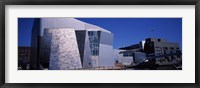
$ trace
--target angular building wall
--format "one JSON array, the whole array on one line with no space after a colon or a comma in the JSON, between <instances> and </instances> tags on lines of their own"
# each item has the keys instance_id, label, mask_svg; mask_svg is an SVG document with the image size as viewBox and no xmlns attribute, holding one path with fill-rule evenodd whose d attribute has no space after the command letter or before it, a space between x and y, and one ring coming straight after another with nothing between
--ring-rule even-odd
<instances>
[{"instance_id":1,"label":"angular building wall","mask_svg":"<svg viewBox=\"0 0 200 88\"><path fill-rule=\"evenodd\" d=\"M86 36L85 41L84 54L83 67L84 68L90 67L88 68L92 67L91 53L90 50L89 42L89 38L87 30L86 31Z\"/></svg>"},{"instance_id":2,"label":"angular building wall","mask_svg":"<svg viewBox=\"0 0 200 88\"><path fill-rule=\"evenodd\" d=\"M161 54L165 54L163 55L174 53L180 51L179 44L177 43L172 42L168 42L168 41L164 39L153 38L150 38L146 39L145 47L144 49L147 54L153 54L155 53L154 57L155 56L159 56ZM175 64L181 61L181 56L179 55L174 55L170 56L167 56L153 59L152 61L149 61L155 64L162 65L170 65Z\"/></svg>"},{"instance_id":3,"label":"angular building wall","mask_svg":"<svg viewBox=\"0 0 200 88\"><path fill-rule=\"evenodd\" d=\"M85 30L85 23L76 19L72 18L60 17L57 17L53 18L38 18L40 21L40 26L38 26L40 31L39 32L40 37L45 37L43 36L44 34L44 29L49 28L74 28L76 30ZM47 54L49 54L49 50L48 49L44 49L48 47L43 47L44 44L41 44L42 52L40 52L41 56L40 54L40 60L39 64L40 62L44 68L48 68L49 66L49 60L50 56Z\"/></svg>"},{"instance_id":4,"label":"angular building wall","mask_svg":"<svg viewBox=\"0 0 200 88\"><path fill-rule=\"evenodd\" d=\"M78 20L73 18L62 18L58 17L60 18L38 18L33 28L32 39L32 48L33 58L31 63L33 63L31 66L35 69L39 69L40 65L45 68L51 67L52 65L56 68L51 68L52 69L59 69L61 68L56 66L56 64L52 62L52 60L57 61L54 59L52 59L52 53L59 52L61 52L58 50L53 52L51 47L54 46L52 41L57 42L64 43L68 43L63 41L58 40L54 40L54 38L58 38L59 39L62 37L65 37L70 36L68 34L58 35L61 37L56 36L53 35L53 31L52 33L45 32L46 29L50 30L56 29L54 30L59 30L63 28L73 28L76 32L75 31L73 35L71 33L70 35L71 36L75 35L74 39L70 39L65 41L76 41L77 45L78 54L81 63L77 62L84 68L100 66L108 66L113 65L114 61L113 56L113 49L112 45L113 39L113 34L109 31L97 26L87 23ZM94 44L94 42L90 42L91 39L88 33L92 31L98 31L98 42ZM62 49L67 49L72 46L66 45L65 48ZM58 56L57 59L62 58L60 55L54 54ZM69 56L73 55L73 53L69 52L71 54L66 54ZM71 68L70 66L69 68L66 66L67 69ZM59 45L57 47L62 45L57 44ZM55 47L52 49L56 49Z\"/></svg>"},{"instance_id":5,"label":"angular building wall","mask_svg":"<svg viewBox=\"0 0 200 88\"><path fill-rule=\"evenodd\" d=\"M84 51L85 47L86 31L85 30L81 30L79 31L75 31L77 40L78 46L79 51L82 64L83 64Z\"/></svg>"},{"instance_id":6,"label":"angular building wall","mask_svg":"<svg viewBox=\"0 0 200 88\"><path fill-rule=\"evenodd\" d=\"M113 34L109 32L105 31L101 31L100 39L99 52L99 66L114 66L115 61L114 57L113 48Z\"/></svg>"},{"instance_id":7,"label":"angular building wall","mask_svg":"<svg viewBox=\"0 0 200 88\"><path fill-rule=\"evenodd\" d=\"M75 33L76 31L76 35L79 51L81 60L83 68L88 68L92 67L91 56L89 44L88 33L86 30L76 30Z\"/></svg>"},{"instance_id":8,"label":"angular building wall","mask_svg":"<svg viewBox=\"0 0 200 88\"><path fill-rule=\"evenodd\" d=\"M49 69L52 70L58 70L75 69L82 68L81 63L80 55L79 53L78 46L75 33L75 30L71 28L58 28L56 29L45 29L44 37L44 41L47 42L51 44L50 56Z\"/></svg>"},{"instance_id":9,"label":"angular building wall","mask_svg":"<svg viewBox=\"0 0 200 88\"><path fill-rule=\"evenodd\" d=\"M91 54L91 58L93 67L97 67L99 63L98 60L99 62L99 52L100 38L100 34L101 32L97 30L90 30L86 32L88 33L89 45Z\"/></svg>"},{"instance_id":10,"label":"angular building wall","mask_svg":"<svg viewBox=\"0 0 200 88\"><path fill-rule=\"evenodd\" d=\"M99 56L99 62L98 66L114 66L114 64L115 62L114 63L115 60L113 56L114 52L113 54L113 47L109 45L101 44L100 43Z\"/></svg>"},{"instance_id":11,"label":"angular building wall","mask_svg":"<svg viewBox=\"0 0 200 88\"><path fill-rule=\"evenodd\" d=\"M32 70L36 70L40 69L40 63L39 65L40 59L39 61L40 55L40 38L41 40L40 35L40 21L41 23L40 19L35 19L33 25L31 37L31 50L30 65L30 69Z\"/></svg>"},{"instance_id":12,"label":"angular building wall","mask_svg":"<svg viewBox=\"0 0 200 88\"><path fill-rule=\"evenodd\" d=\"M42 36L45 28L74 28L76 30L85 30L85 23L76 19L72 18L61 17L57 17L55 18L43 18L39 19L41 20L40 33L41 37Z\"/></svg>"},{"instance_id":13,"label":"angular building wall","mask_svg":"<svg viewBox=\"0 0 200 88\"><path fill-rule=\"evenodd\" d=\"M98 50L91 50L91 56L93 67L104 66L114 66L115 58L114 59L113 46L113 34L109 31L97 26L91 24L87 24L86 22L86 30L89 32L100 32L98 33L97 33L99 38L98 45L99 46L94 47L96 46L90 46L90 49L95 48ZM92 45L91 43L90 41L90 45ZM89 38L90 40L90 37ZM96 51L98 52L95 52Z\"/></svg>"},{"instance_id":14,"label":"angular building wall","mask_svg":"<svg viewBox=\"0 0 200 88\"><path fill-rule=\"evenodd\" d=\"M179 48L179 44L178 43L168 42L154 42L154 45L155 51L153 52L157 53L161 53L168 54L176 51L177 50L181 50ZM156 64L162 65L166 65L175 64L182 59L176 55L172 55L174 56L170 56L161 58L156 58Z\"/></svg>"}]
</instances>

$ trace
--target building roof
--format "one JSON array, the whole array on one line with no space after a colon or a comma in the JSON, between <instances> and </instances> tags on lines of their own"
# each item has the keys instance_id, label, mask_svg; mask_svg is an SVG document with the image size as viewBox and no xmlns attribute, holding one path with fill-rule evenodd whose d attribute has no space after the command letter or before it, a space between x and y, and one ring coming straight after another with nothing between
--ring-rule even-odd
<instances>
[{"instance_id":1,"label":"building roof","mask_svg":"<svg viewBox=\"0 0 200 88\"><path fill-rule=\"evenodd\" d=\"M135 45L126 46L128 47L122 47L118 49L125 50L129 50L136 49L140 48L140 45L138 44L133 44Z\"/></svg>"},{"instance_id":2,"label":"building roof","mask_svg":"<svg viewBox=\"0 0 200 88\"><path fill-rule=\"evenodd\" d=\"M74 18L61 17L55 18L57 17L48 17L46 18L40 18L40 35L43 36L44 29L47 28L61 28L59 27L64 28L74 28L76 30L97 30L106 32L111 33L111 32L98 26L84 22Z\"/></svg>"}]
</instances>

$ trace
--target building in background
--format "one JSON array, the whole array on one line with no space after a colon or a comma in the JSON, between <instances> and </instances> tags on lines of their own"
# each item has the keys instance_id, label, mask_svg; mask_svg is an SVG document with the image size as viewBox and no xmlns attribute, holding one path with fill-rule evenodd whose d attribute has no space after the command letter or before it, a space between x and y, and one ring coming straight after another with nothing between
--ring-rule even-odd
<instances>
[{"instance_id":1,"label":"building in background","mask_svg":"<svg viewBox=\"0 0 200 88\"><path fill-rule=\"evenodd\" d=\"M135 53L139 52L138 53L144 52L144 47L145 41L142 41L137 44L135 44L128 46L120 48L119 49L120 52L118 53L122 55L121 59L119 59L119 63L120 62L124 65L130 65L134 64L134 61L136 64L137 59L133 58L135 56L134 52Z\"/></svg>"},{"instance_id":2,"label":"building in background","mask_svg":"<svg viewBox=\"0 0 200 88\"><path fill-rule=\"evenodd\" d=\"M39 58L40 54L40 48L41 40L40 31L40 27L41 23L40 25L40 19L38 18L37 17L34 21L32 30L31 39L31 53L30 68L32 70L36 70L40 69L40 56Z\"/></svg>"},{"instance_id":3,"label":"building in background","mask_svg":"<svg viewBox=\"0 0 200 88\"><path fill-rule=\"evenodd\" d=\"M109 31L98 26L83 22L79 20L72 18L35 18L32 30L31 50L30 69L33 70L45 69L54 70L80 69L85 69L97 67L111 67L117 64L115 63L120 63L120 66L135 66L146 65L144 66L163 65L167 65L182 64L181 50L178 43L170 42L164 39L156 38L148 38L144 40L146 41L141 41L137 44L135 44L117 49L113 49L113 34Z\"/></svg>"},{"instance_id":4,"label":"building in background","mask_svg":"<svg viewBox=\"0 0 200 88\"><path fill-rule=\"evenodd\" d=\"M159 65L157 66L170 65L182 64L181 49L180 51L179 44L174 42L170 42L164 39L156 38L148 38L144 40L146 41L142 41L137 44L136 44L129 46L120 48L119 51L120 51L119 54L122 54L118 61L124 65L132 65L137 66L142 65L146 65L147 67Z\"/></svg>"},{"instance_id":5,"label":"building in background","mask_svg":"<svg viewBox=\"0 0 200 88\"><path fill-rule=\"evenodd\" d=\"M31 48L26 46L19 46L18 49L18 67L20 67L20 69L26 70L30 62Z\"/></svg>"},{"instance_id":6,"label":"building in background","mask_svg":"<svg viewBox=\"0 0 200 88\"><path fill-rule=\"evenodd\" d=\"M97 26L87 23L78 20L73 18L39 18L35 19L32 31L32 35L31 48L32 46L31 55L31 69L36 69L34 70L46 68L55 70L62 69L73 69L86 68L104 66L113 66L114 64L113 51L113 34L109 31Z\"/></svg>"},{"instance_id":7,"label":"building in background","mask_svg":"<svg viewBox=\"0 0 200 88\"><path fill-rule=\"evenodd\" d=\"M144 51L150 56L154 56L167 55L165 56L156 58L152 60L152 64L153 63L160 65L168 65L175 64L183 60L182 59L182 58L179 52L181 51L179 47L179 44L174 42L170 42L164 39L154 38L150 38L146 39L146 41ZM175 54L175 55L169 55L171 54ZM178 53L176 54L174 53Z\"/></svg>"}]
</instances>

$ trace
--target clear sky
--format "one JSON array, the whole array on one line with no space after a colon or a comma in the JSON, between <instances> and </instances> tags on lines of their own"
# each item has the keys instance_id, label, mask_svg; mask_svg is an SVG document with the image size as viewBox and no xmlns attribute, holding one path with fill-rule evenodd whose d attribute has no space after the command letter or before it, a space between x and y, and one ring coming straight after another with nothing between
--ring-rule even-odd
<instances>
[{"instance_id":1,"label":"clear sky","mask_svg":"<svg viewBox=\"0 0 200 88\"><path fill-rule=\"evenodd\" d=\"M76 18L79 20L92 24L96 25L112 32L114 35L113 47L116 49L124 46L127 46L138 43L138 42L147 38L162 38L166 39L171 42L175 42L179 43L181 50L182 48L182 18ZM30 46L31 38L31 32L34 19L32 18L19 18L18 21L18 45L21 46Z\"/></svg>"}]
</instances>

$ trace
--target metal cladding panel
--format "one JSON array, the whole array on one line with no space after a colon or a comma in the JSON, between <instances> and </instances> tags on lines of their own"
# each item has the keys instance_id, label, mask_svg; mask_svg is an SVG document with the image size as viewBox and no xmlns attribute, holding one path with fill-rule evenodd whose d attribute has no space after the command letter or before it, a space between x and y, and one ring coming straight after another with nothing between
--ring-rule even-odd
<instances>
[{"instance_id":1,"label":"metal cladding panel","mask_svg":"<svg viewBox=\"0 0 200 88\"><path fill-rule=\"evenodd\" d=\"M83 64L84 51L85 45L85 40L86 36L85 38L86 34L86 31L84 30L78 30L80 31L75 31L76 35L76 37L78 45L80 56L82 64Z\"/></svg>"},{"instance_id":2,"label":"metal cladding panel","mask_svg":"<svg viewBox=\"0 0 200 88\"><path fill-rule=\"evenodd\" d=\"M98 26L92 24L86 23L85 24L85 28L86 30L97 31L101 31L109 33L111 33L111 32Z\"/></svg>"},{"instance_id":3,"label":"metal cladding panel","mask_svg":"<svg viewBox=\"0 0 200 88\"><path fill-rule=\"evenodd\" d=\"M40 61L41 65L45 68L48 68L49 66L49 62L50 54L51 46L52 34L47 32L47 29L46 31L45 29L46 32L44 32L45 37L44 35L42 38L41 47L40 58L41 56Z\"/></svg>"},{"instance_id":4,"label":"metal cladding panel","mask_svg":"<svg viewBox=\"0 0 200 88\"><path fill-rule=\"evenodd\" d=\"M92 67L92 63L90 50L89 41L88 32L86 32L85 41L84 53L83 64L83 68L85 68Z\"/></svg>"},{"instance_id":5,"label":"metal cladding panel","mask_svg":"<svg viewBox=\"0 0 200 88\"><path fill-rule=\"evenodd\" d=\"M85 29L89 29L90 30L91 29L96 30L100 30L100 26L99 28L98 26L87 23L85 23Z\"/></svg>"},{"instance_id":6,"label":"metal cladding panel","mask_svg":"<svg viewBox=\"0 0 200 88\"><path fill-rule=\"evenodd\" d=\"M131 64L133 61L133 57L123 57L121 60L122 64L125 65L131 65Z\"/></svg>"},{"instance_id":7,"label":"metal cladding panel","mask_svg":"<svg viewBox=\"0 0 200 88\"><path fill-rule=\"evenodd\" d=\"M87 30L76 30L76 34L78 46L80 54L82 64L83 68L91 67L92 66L91 63L91 57L89 43L88 35L86 31Z\"/></svg>"},{"instance_id":8,"label":"metal cladding panel","mask_svg":"<svg viewBox=\"0 0 200 88\"><path fill-rule=\"evenodd\" d=\"M39 66L39 60L40 56L39 58L40 54L39 56L40 42L40 36L39 38L40 32L40 19L35 19L33 25L31 37L31 52L30 67L31 70L36 70L40 69Z\"/></svg>"},{"instance_id":9,"label":"metal cladding panel","mask_svg":"<svg viewBox=\"0 0 200 88\"><path fill-rule=\"evenodd\" d=\"M113 43L113 34L111 33L101 31L100 40L100 44L111 45L112 47Z\"/></svg>"},{"instance_id":10,"label":"metal cladding panel","mask_svg":"<svg viewBox=\"0 0 200 88\"><path fill-rule=\"evenodd\" d=\"M119 62L120 64L121 62L122 57L123 59L123 54L120 54L120 50L114 49L113 50L113 54L114 60Z\"/></svg>"},{"instance_id":11,"label":"metal cladding panel","mask_svg":"<svg viewBox=\"0 0 200 88\"><path fill-rule=\"evenodd\" d=\"M114 66L115 60L113 50L113 46L111 45L100 44L99 54L99 58L98 62L99 60L98 66Z\"/></svg>"},{"instance_id":12,"label":"metal cladding panel","mask_svg":"<svg viewBox=\"0 0 200 88\"><path fill-rule=\"evenodd\" d=\"M91 55L92 68L93 67L98 67L99 65L98 66L99 62L98 64L99 58L99 56L95 56Z\"/></svg>"},{"instance_id":13,"label":"metal cladding panel","mask_svg":"<svg viewBox=\"0 0 200 88\"><path fill-rule=\"evenodd\" d=\"M133 56L134 63L139 63L144 59L146 58L146 53L139 52L135 52L134 51Z\"/></svg>"},{"instance_id":14,"label":"metal cladding panel","mask_svg":"<svg viewBox=\"0 0 200 88\"><path fill-rule=\"evenodd\" d=\"M47 33L43 33L45 34L44 37L48 39L45 39L43 40L50 43L51 43L50 50L50 54L49 69L52 70L60 70L75 69L82 68L80 56L78 48L78 46L74 29L70 28L61 28L59 29L45 29ZM48 38L53 38L51 39Z\"/></svg>"},{"instance_id":15,"label":"metal cladding panel","mask_svg":"<svg viewBox=\"0 0 200 88\"><path fill-rule=\"evenodd\" d=\"M99 56L98 65L101 66L114 66L115 58L114 59L113 46L113 34L108 32L102 31L101 30L100 37L99 52Z\"/></svg>"},{"instance_id":16,"label":"metal cladding panel","mask_svg":"<svg viewBox=\"0 0 200 88\"><path fill-rule=\"evenodd\" d=\"M53 18L41 18L41 33L40 34L42 37L44 29L47 28L74 28L76 30L85 30L85 23L76 19L72 18L61 17L55 18L57 17Z\"/></svg>"}]
</instances>

